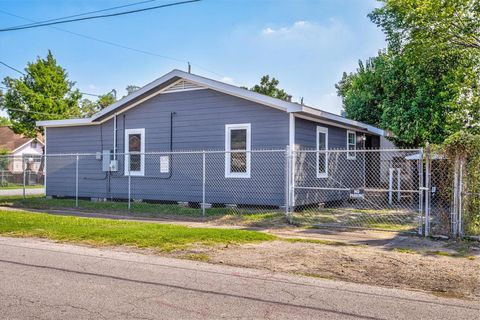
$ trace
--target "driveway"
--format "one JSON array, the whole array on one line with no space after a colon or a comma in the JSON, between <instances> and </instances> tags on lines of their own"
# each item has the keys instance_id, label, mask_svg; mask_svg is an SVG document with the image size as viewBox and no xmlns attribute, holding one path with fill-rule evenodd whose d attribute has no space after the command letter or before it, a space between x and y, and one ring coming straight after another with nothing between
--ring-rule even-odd
<instances>
[{"instance_id":1,"label":"driveway","mask_svg":"<svg viewBox=\"0 0 480 320\"><path fill-rule=\"evenodd\" d=\"M32 239L0 238L0 308L3 318L14 319L38 318L43 319L206 319L230 318L312 319L476 319L480 311L479 302L443 298L423 293L361 285L321 279L273 273L266 271L223 266L191 261L174 259L119 249L101 249L55 243Z\"/></svg>"},{"instance_id":2,"label":"driveway","mask_svg":"<svg viewBox=\"0 0 480 320\"><path fill-rule=\"evenodd\" d=\"M23 189L21 188L19 189L0 189L0 196L12 196L23 195ZM45 189L43 188L27 188L26 190L25 188L26 195L41 195L45 194Z\"/></svg>"}]
</instances>

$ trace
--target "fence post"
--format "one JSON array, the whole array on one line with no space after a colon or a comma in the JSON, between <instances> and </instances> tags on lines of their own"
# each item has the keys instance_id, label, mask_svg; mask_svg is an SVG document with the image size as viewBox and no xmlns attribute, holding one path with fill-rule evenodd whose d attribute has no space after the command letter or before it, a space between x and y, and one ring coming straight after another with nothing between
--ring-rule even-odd
<instances>
[{"instance_id":1,"label":"fence post","mask_svg":"<svg viewBox=\"0 0 480 320\"><path fill-rule=\"evenodd\" d=\"M459 186L459 178L458 174L459 168L459 157L457 156L456 155L454 165L453 198L453 206L451 210L450 216L451 224L451 233L452 237L456 237L457 235L458 222L458 218Z\"/></svg>"},{"instance_id":2,"label":"fence post","mask_svg":"<svg viewBox=\"0 0 480 320\"><path fill-rule=\"evenodd\" d=\"M78 203L79 185L79 156L80 155L76 154L76 174L75 191L75 206L78 207Z\"/></svg>"},{"instance_id":3,"label":"fence post","mask_svg":"<svg viewBox=\"0 0 480 320\"><path fill-rule=\"evenodd\" d=\"M465 160L463 156L460 160L459 169L459 192L458 213L458 233L459 237L463 238L464 234L463 227L462 219L463 201L464 190L463 179L463 172Z\"/></svg>"},{"instance_id":4,"label":"fence post","mask_svg":"<svg viewBox=\"0 0 480 320\"><path fill-rule=\"evenodd\" d=\"M419 151L419 161L418 165L419 181L419 214L418 218L419 222L418 229L418 234L422 236L423 230L423 205L424 183L423 173L424 169L423 165L424 155L424 151L422 147Z\"/></svg>"},{"instance_id":5,"label":"fence post","mask_svg":"<svg viewBox=\"0 0 480 320\"><path fill-rule=\"evenodd\" d=\"M129 160L128 162L126 161L125 161L128 166L128 210L132 209L131 208L131 180L130 163L130 154L127 154L127 156Z\"/></svg>"},{"instance_id":6,"label":"fence post","mask_svg":"<svg viewBox=\"0 0 480 320\"><path fill-rule=\"evenodd\" d=\"M26 196L26 163L25 156L22 155L22 160L23 176L23 197L25 200Z\"/></svg>"},{"instance_id":7,"label":"fence post","mask_svg":"<svg viewBox=\"0 0 480 320\"><path fill-rule=\"evenodd\" d=\"M430 206L431 190L430 186L431 182L430 165L430 146L427 142L426 151L425 176L426 183L425 184L425 218L425 232L424 236L429 236L430 234Z\"/></svg>"},{"instance_id":8,"label":"fence post","mask_svg":"<svg viewBox=\"0 0 480 320\"><path fill-rule=\"evenodd\" d=\"M291 175L290 170L291 172L291 166L290 147L291 146L287 145L285 151L285 216L288 222L291 223L290 214L290 190L291 186L290 185Z\"/></svg>"},{"instance_id":9,"label":"fence post","mask_svg":"<svg viewBox=\"0 0 480 320\"><path fill-rule=\"evenodd\" d=\"M204 149L202 152L202 216L205 217L206 205L206 161L206 154Z\"/></svg>"}]
</instances>

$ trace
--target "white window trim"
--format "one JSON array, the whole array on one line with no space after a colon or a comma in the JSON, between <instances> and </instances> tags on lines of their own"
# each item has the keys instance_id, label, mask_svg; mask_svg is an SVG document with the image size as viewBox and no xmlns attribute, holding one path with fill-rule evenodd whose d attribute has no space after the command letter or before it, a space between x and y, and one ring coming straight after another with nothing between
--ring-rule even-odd
<instances>
[{"instance_id":1,"label":"white window trim","mask_svg":"<svg viewBox=\"0 0 480 320\"><path fill-rule=\"evenodd\" d=\"M357 146L357 136L355 131L348 130L347 133L347 159L350 160L356 160L356 151L355 153ZM354 150L350 149L349 136L351 134L355 135L354 136ZM350 150L354 151L354 156L350 155Z\"/></svg>"},{"instance_id":2,"label":"white window trim","mask_svg":"<svg viewBox=\"0 0 480 320\"><path fill-rule=\"evenodd\" d=\"M325 172L319 172L319 164L318 166L319 160L319 152L316 152L316 170L317 178L327 178L328 176L328 152L325 153ZM328 132L328 128L320 126L317 126L316 135L316 150L319 151L319 133L324 133L325 135L325 150L328 151L328 136L329 138Z\"/></svg>"},{"instance_id":3,"label":"white window trim","mask_svg":"<svg viewBox=\"0 0 480 320\"><path fill-rule=\"evenodd\" d=\"M250 178L251 176L251 123L245 123L243 124L226 124L225 127L225 178ZM231 149L231 136L230 134L231 130L237 130L239 129L246 129L246 153L246 172L242 173L236 172L231 172L231 151L235 151Z\"/></svg>"},{"instance_id":4,"label":"white window trim","mask_svg":"<svg viewBox=\"0 0 480 320\"><path fill-rule=\"evenodd\" d=\"M125 158L124 162L125 164L124 169L124 173L127 177L130 173L130 176L143 176L145 169L145 131L144 127L139 129L125 129ZM129 152L129 143L128 136L131 134L141 134L141 148L140 155L141 153L140 166L140 171L129 171L130 163L130 159L128 154Z\"/></svg>"}]
</instances>

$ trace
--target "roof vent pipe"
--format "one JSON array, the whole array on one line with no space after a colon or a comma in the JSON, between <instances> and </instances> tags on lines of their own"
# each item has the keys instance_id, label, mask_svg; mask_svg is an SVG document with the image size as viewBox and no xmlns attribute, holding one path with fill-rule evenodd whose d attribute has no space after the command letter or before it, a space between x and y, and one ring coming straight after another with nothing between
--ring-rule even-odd
<instances>
[{"instance_id":1,"label":"roof vent pipe","mask_svg":"<svg viewBox=\"0 0 480 320\"><path fill-rule=\"evenodd\" d=\"M191 71L191 66L189 61L188 63L188 72L190 75Z\"/></svg>"},{"instance_id":2,"label":"roof vent pipe","mask_svg":"<svg viewBox=\"0 0 480 320\"><path fill-rule=\"evenodd\" d=\"M286 101L291 102L292 98L292 96L291 95L287 95Z\"/></svg>"}]
</instances>

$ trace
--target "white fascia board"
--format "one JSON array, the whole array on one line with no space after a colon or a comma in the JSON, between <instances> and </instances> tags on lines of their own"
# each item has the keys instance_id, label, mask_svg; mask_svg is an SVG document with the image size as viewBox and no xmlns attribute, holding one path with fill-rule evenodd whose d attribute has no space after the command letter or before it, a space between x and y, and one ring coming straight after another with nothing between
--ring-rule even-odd
<instances>
[{"instance_id":1,"label":"white fascia board","mask_svg":"<svg viewBox=\"0 0 480 320\"><path fill-rule=\"evenodd\" d=\"M337 115L317 109L309 107L303 106L302 111L303 112L330 120L338 122L357 127L362 128L372 133L383 136L386 136L386 132L383 130L367 124L357 121L353 120Z\"/></svg>"},{"instance_id":2,"label":"white fascia board","mask_svg":"<svg viewBox=\"0 0 480 320\"><path fill-rule=\"evenodd\" d=\"M25 146L32 142L33 138L29 140L23 144L11 151L11 153L15 153L16 152Z\"/></svg>"},{"instance_id":3,"label":"white fascia board","mask_svg":"<svg viewBox=\"0 0 480 320\"><path fill-rule=\"evenodd\" d=\"M92 123L92 118L82 118L78 119L72 119L52 120L37 121L35 126L42 127L57 127L72 126L87 125L91 125L96 123Z\"/></svg>"}]
</instances>

